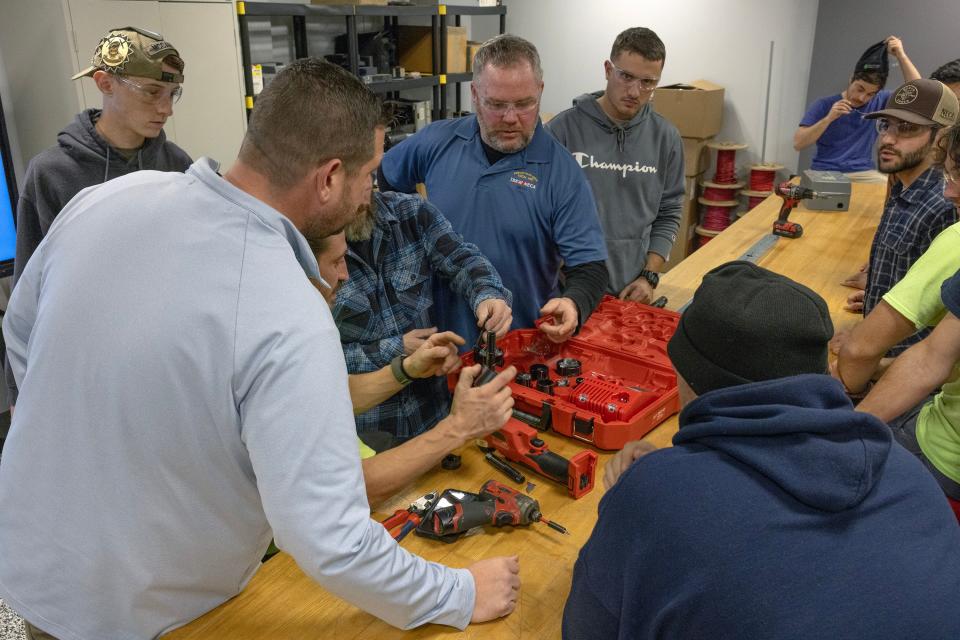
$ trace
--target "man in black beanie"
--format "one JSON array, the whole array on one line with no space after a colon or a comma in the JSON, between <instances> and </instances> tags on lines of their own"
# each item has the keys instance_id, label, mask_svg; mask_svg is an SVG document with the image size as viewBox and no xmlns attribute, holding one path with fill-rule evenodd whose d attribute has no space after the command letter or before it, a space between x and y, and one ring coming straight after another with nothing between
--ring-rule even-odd
<instances>
[{"instance_id":1,"label":"man in black beanie","mask_svg":"<svg viewBox=\"0 0 960 640\"><path fill-rule=\"evenodd\" d=\"M892 36L868 48L857 62L844 92L818 99L810 105L794 135L794 147L797 152L816 143L816 152L811 163L811 169L842 172L852 180L883 183L887 179L875 169L873 149L877 136L874 127L863 119L864 115L881 109L892 93L884 90L888 72L887 53L897 58L905 81L921 78L920 73L906 54L899 38Z\"/></svg>"},{"instance_id":2,"label":"man in black beanie","mask_svg":"<svg viewBox=\"0 0 960 640\"><path fill-rule=\"evenodd\" d=\"M601 500L597 525L577 560L563 623L563 638L796 638L839 637L880 639L960 637L960 621L953 600L960 587L960 532L941 492L919 462L893 441L888 427L872 416L854 411L841 385L827 375L827 343L834 330L825 301L807 287L748 262L729 262L706 274L667 348L678 377L682 409L673 447L644 455L627 467Z\"/></svg>"}]
</instances>

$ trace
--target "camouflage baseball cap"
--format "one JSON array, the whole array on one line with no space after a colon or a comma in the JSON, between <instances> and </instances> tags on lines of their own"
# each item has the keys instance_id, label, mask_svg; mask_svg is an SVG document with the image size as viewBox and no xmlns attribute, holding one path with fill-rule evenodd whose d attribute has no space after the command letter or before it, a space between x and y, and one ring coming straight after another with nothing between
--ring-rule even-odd
<instances>
[{"instance_id":1,"label":"camouflage baseball cap","mask_svg":"<svg viewBox=\"0 0 960 640\"><path fill-rule=\"evenodd\" d=\"M111 30L98 44L93 55L91 66L71 78L75 80L85 76L91 76L98 70L117 74L144 77L165 82L182 83L184 79L182 64L177 50L159 34L130 26ZM163 59L171 55L176 56L181 65L178 73L170 73L163 70Z\"/></svg>"},{"instance_id":2,"label":"camouflage baseball cap","mask_svg":"<svg viewBox=\"0 0 960 640\"><path fill-rule=\"evenodd\" d=\"M937 80L925 79L907 81L893 92L888 100L884 109L865 115L863 119L873 119L888 116L919 125L948 127L956 123L960 110L957 97L947 86Z\"/></svg>"}]
</instances>

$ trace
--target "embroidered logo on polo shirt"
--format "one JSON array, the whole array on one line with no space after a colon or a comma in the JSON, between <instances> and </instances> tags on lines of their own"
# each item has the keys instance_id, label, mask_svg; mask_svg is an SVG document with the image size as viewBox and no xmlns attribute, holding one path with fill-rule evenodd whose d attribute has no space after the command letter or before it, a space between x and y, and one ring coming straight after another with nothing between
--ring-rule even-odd
<instances>
[{"instance_id":1,"label":"embroidered logo on polo shirt","mask_svg":"<svg viewBox=\"0 0 960 640\"><path fill-rule=\"evenodd\" d=\"M510 178L511 183L519 186L535 190L537 187L538 178L529 172L517 170L519 171L514 171Z\"/></svg>"}]
</instances>

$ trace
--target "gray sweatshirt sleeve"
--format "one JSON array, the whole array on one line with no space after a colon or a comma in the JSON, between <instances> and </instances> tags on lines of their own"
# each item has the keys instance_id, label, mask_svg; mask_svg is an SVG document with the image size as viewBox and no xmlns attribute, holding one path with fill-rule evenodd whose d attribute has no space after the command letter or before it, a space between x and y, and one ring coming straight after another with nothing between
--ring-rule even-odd
<instances>
[{"instance_id":1,"label":"gray sweatshirt sleeve","mask_svg":"<svg viewBox=\"0 0 960 640\"><path fill-rule=\"evenodd\" d=\"M657 216L652 225L648 250L665 258L669 257L672 248L676 240L682 216L684 189L684 163L682 142L679 136L675 135L667 159L667 164L664 173L665 181Z\"/></svg>"},{"instance_id":2,"label":"gray sweatshirt sleeve","mask_svg":"<svg viewBox=\"0 0 960 640\"><path fill-rule=\"evenodd\" d=\"M273 301L270 308L239 315L235 387L241 414L241 436L249 455L263 507L278 546L292 555L304 571L329 591L397 627L407 629L429 622L465 628L472 617L475 595L473 577L466 569L454 569L420 558L396 544L381 524L371 519L365 491L345 367L337 330L324 304L318 300ZM259 303L252 296L246 303L248 309ZM265 281L252 291L264 292Z\"/></svg>"}]
</instances>

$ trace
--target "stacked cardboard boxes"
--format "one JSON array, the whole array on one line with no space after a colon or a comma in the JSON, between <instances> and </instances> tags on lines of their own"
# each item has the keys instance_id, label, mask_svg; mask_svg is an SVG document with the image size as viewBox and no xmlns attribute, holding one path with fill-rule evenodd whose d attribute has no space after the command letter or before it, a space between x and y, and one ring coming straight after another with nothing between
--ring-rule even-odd
<instances>
[{"instance_id":1,"label":"stacked cardboard boxes","mask_svg":"<svg viewBox=\"0 0 960 640\"><path fill-rule=\"evenodd\" d=\"M685 192L682 217L677 239L665 269L671 268L680 262L693 250L694 230L699 223L698 190L698 178L710 167L710 157L706 144L721 130L724 88L705 80L697 80L688 84L672 85L658 88L655 94L654 109L677 127L683 140L685 167Z\"/></svg>"}]
</instances>

